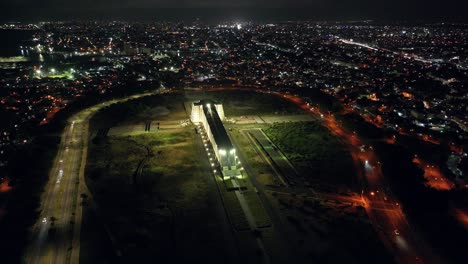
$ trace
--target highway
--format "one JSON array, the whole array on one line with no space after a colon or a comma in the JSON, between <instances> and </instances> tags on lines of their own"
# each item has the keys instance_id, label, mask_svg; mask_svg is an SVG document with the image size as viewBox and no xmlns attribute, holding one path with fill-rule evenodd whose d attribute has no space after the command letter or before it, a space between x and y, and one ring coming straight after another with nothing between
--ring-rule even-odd
<instances>
[{"instance_id":1,"label":"highway","mask_svg":"<svg viewBox=\"0 0 468 264\"><path fill-rule=\"evenodd\" d=\"M39 219L33 228L33 240L28 255L28 263L65 263L68 256L67 248L71 246L73 211L76 201L78 173L80 157L80 141L82 130L79 122L71 122L66 127L61 137L62 139L59 150L49 177L49 181L42 196L41 211Z\"/></svg>"},{"instance_id":2,"label":"highway","mask_svg":"<svg viewBox=\"0 0 468 264\"><path fill-rule=\"evenodd\" d=\"M25 263L79 263L79 258L81 218L80 194L87 191L84 179L84 170L86 163L86 156L88 140L88 130L89 120L98 110L111 104L151 95L156 93L144 93L120 99L109 101L86 109L70 117L61 137L61 142L57 154L50 172L48 182L41 197L40 216L32 227L30 240L26 251L25 258Z\"/></svg>"}]
</instances>

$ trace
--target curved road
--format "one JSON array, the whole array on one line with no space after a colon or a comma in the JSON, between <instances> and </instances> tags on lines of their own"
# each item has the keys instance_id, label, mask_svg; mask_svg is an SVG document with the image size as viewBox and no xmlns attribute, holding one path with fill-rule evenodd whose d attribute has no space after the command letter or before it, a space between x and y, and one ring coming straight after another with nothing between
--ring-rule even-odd
<instances>
[{"instance_id":1,"label":"curved road","mask_svg":"<svg viewBox=\"0 0 468 264\"><path fill-rule=\"evenodd\" d=\"M32 228L30 241L25 256L26 263L61 263L79 263L79 244L81 221L80 190L86 190L84 179L84 167L87 161L82 159L88 140L88 123L90 118L99 110L114 103L118 103L146 96L157 94L157 92L139 94L120 99L112 100L86 109L72 116L61 136L61 143L49 176L49 180L41 197L40 216Z\"/></svg>"}]
</instances>

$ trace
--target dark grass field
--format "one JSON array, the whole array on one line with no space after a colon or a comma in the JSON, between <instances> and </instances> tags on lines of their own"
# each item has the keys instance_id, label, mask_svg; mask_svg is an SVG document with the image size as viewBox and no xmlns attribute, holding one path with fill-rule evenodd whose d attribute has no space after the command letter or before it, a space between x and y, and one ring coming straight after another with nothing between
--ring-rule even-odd
<instances>
[{"instance_id":1,"label":"dark grass field","mask_svg":"<svg viewBox=\"0 0 468 264\"><path fill-rule=\"evenodd\" d=\"M87 183L101 208L106 222L119 244L122 251L121 262L126 263L149 263L153 261L185 260L196 261L217 259L227 262L233 248L223 246L228 238L223 212L219 207L219 198L208 166L202 162L195 145L195 135L192 128L187 128L146 134L113 136L100 144L91 146L87 170L88 174ZM151 154L144 163L141 175L133 176L139 165L140 161L146 157L149 148Z\"/></svg>"},{"instance_id":2,"label":"dark grass field","mask_svg":"<svg viewBox=\"0 0 468 264\"><path fill-rule=\"evenodd\" d=\"M283 123L275 123L267 127L264 131L268 136L282 151L295 167L298 173L310 180L336 185L343 185L347 187L353 187L355 176L353 173L354 170L351 157L344 146L326 129L317 122L287 122Z\"/></svg>"}]
</instances>

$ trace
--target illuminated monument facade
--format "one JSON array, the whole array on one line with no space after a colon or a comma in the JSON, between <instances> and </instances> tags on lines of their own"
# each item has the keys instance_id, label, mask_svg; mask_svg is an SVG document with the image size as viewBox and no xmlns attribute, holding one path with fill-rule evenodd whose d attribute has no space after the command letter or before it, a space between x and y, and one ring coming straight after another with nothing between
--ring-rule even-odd
<instances>
[{"instance_id":1,"label":"illuminated monument facade","mask_svg":"<svg viewBox=\"0 0 468 264\"><path fill-rule=\"evenodd\" d=\"M222 104L217 103L209 100L200 100L202 101L192 103L191 119L194 124L202 124L212 145L213 149L221 167L224 179L229 179L235 177L240 177L241 173L237 166L238 162L236 151L229 138L222 122L225 118Z\"/></svg>"}]
</instances>

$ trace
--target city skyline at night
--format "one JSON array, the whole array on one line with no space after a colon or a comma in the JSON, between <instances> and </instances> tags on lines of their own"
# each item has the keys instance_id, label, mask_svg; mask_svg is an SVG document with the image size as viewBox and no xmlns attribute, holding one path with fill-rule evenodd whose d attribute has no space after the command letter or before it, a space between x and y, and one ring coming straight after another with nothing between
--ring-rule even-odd
<instances>
[{"instance_id":1,"label":"city skyline at night","mask_svg":"<svg viewBox=\"0 0 468 264\"><path fill-rule=\"evenodd\" d=\"M468 28L465 12L467 4L456 1L374 1L314 0L196 1L104 0L72 2L20 0L0 3L0 226L0 263L253 263L343 263L460 264L466 261L465 249L468 244Z\"/></svg>"}]
</instances>

